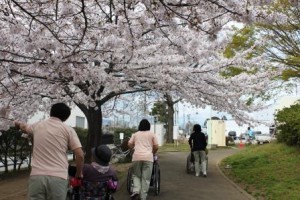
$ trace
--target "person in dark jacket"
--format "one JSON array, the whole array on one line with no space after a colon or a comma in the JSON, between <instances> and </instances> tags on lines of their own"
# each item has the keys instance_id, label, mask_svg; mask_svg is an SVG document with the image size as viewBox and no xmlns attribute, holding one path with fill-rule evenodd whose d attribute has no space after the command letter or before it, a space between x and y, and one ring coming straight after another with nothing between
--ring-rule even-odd
<instances>
[{"instance_id":1,"label":"person in dark jacket","mask_svg":"<svg viewBox=\"0 0 300 200\"><path fill-rule=\"evenodd\" d=\"M196 176L199 176L201 171L204 177L207 177L206 164L207 160L206 159L206 151L207 142L205 134L201 132L201 127L199 124L195 124L193 128L193 132L190 137L188 142L189 142L190 147L195 159L195 168ZM200 160L201 162L201 167L200 164Z\"/></svg>"}]
</instances>

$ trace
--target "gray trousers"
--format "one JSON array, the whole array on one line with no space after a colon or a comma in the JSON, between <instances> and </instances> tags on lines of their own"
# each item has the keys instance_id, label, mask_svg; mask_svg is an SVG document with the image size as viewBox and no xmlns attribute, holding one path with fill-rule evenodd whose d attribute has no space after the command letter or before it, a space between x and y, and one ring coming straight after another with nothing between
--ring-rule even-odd
<instances>
[{"instance_id":1,"label":"gray trousers","mask_svg":"<svg viewBox=\"0 0 300 200\"><path fill-rule=\"evenodd\" d=\"M133 192L139 193L140 195L141 200L146 200L148 191L149 189L151 176L152 174L153 162L147 161L133 161L133 175L132 173L133 179Z\"/></svg>"},{"instance_id":2,"label":"gray trousers","mask_svg":"<svg viewBox=\"0 0 300 200\"><path fill-rule=\"evenodd\" d=\"M206 157L206 152L204 151L194 151L193 154L194 154L195 162L195 170L196 174L200 174L201 171L204 174L206 174L206 169L207 171L206 166L207 166L206 163L207 162ZM201 162L201 167L200 164L200 160Z\"/></svg>"},{"instance_id":3,"label":"gray trousers","mask_svg":"<svg viewBox=\"0 0 300 200\"><path fill-rule=\"evenodd\" d=\"M30 200L66 200L68 182L65 179L57 177L51 176L37 175L33 175L35 176L30 176L28 184L28 195L27 199Z\"/></svg>"}]
</instances>

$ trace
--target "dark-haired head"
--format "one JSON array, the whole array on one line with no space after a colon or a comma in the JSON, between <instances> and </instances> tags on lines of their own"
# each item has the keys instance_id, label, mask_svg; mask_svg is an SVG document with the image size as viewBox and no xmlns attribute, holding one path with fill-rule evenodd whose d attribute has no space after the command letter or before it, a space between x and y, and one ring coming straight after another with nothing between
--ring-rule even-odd
<instances>
[{"instance_id":1,"label":"dark-haired head","mask_svg":"<svg viewBox=\"0 0 300 200\"><path fill-rule=\"evenodd\" d=\"M69 117L71 113L71 109L66 104L62 103L57 103L53 105L52 106L50 112L50 116L53 117L59 118L62 121L66 121Z\"/></svg>"},{"instance_id":2,"label":"dark-haired head","mask_svg":"<svg viewBox=\"0 0 300 200\"><path fill-rule=\"evenodd\" d=\"M92 149L92 154L95 161L99 164L103 166L108 166L111 159L112 153L109 147L105 145L100 145L100 146L93 148Z\"/></svg>"},{"instance_id":3,"label":"dark-haired head","mask_svg":"<svg viewBox=\"0 0 300 200\"><path fill-rule=\"evenodd\" d=\"M148 120L146 119L142 119L139 124L138 130L141 131L149 131L151 127L151 126Z\"/></svg>"},{"instance_id":4,"label":"dark-haired head","mask_svg":"<svg viewBox=\"0 0 300 200\"><path fill-rule=\"evenodd\" d=\"M201 126L199 124L195 124L193 128L193 131L196 132L201 132Z\"/></svg>"}]
</instances>

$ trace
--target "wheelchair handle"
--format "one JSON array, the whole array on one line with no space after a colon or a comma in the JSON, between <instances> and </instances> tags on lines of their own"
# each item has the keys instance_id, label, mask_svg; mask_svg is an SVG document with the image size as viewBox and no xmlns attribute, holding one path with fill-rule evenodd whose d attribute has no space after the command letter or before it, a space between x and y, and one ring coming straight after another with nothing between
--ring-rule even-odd
<instances>
[{"instance_id":1,"label":"wheelchair handle","mask_svg":"<svg viewBox=\"0 0 300 200\"><path fill-rule=\"evenodd\" d=\"M73 177L72 179L71 177L70 184L73 188L81 186L82 182L83 181L79 178L77 178Z\"/></svg>"}]
</instances>

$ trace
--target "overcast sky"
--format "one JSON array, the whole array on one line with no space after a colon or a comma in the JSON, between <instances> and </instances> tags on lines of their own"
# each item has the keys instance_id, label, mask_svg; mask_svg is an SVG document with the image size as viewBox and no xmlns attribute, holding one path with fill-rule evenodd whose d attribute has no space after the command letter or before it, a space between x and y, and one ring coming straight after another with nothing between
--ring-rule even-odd
<instances>
[{"instance_id":1,"label":"overcast sky","mask_svg":"<svg viewBox=\"0 0 300 200\"><path fill-rule=\"evenodd\" d=\"M192 123L199 123L202 127L204 122L204 121L212 116L215 116L221 118L225 115L228 120L232 120L232 118L230 114L222 112L215 111L210 109L209 105L204 109L198 109L192 108L194 107L189 104L183 104L179 103L177 107L178 111L177 121L179 126L183 126L185 124L189 121ZM286 107L290 106L295 100L300 99L300 95L296 91L295 93L278 97L278 99L269 101L270 106L268 109L258 112L250 113L250 114L253 118L257 120L262 121L269 123L273 123L274 121L274 114L276 109L281 109L285 106Z\"/></svg>"}]
</instances>

